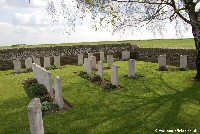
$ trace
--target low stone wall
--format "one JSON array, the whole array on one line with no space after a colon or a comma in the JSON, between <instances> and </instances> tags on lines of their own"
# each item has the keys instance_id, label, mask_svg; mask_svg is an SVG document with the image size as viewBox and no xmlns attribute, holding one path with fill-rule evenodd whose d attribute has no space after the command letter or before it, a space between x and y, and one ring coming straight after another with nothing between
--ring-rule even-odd
<instances>
[{"instance_id":1,"label":"low stone wall","mask_svg":"<svg viewBox=\"0 0 200 134\"><path fill-rule=\"evenodd\" d=\"M78 57L77 57L79 53L83 53L84 54L84 58L86 58L88 53L94 53L94 54L97 58L98 61L99 59L99 52L104 50L105 56L109 54L113 54L115 58L120 58L121 56L122 51L128 50L129 51L133 52L133 49L137 46L127 43L123 43L125 44L112 44L92 45L88 45L68 46L53 46L47 47L29 48L25 48L5 49L1 49L0 52L0 70L14 69L13 68L13 59L20 59L22 64L22 68L25 68L25 64L24 61L26 58L30 58L37 57L41 58L41 64L43 67L43 57L48 56L52 57L51 58L51 63L53 66L53 56L60 55L61 57L61 65L72 64L77 64L78 60Z\"/></svg>"},{"instance_id":2,"label":"low stone wall","mask_svg":"<svg viewBox=\"0 0 200 134\"><path fill-rule=\"evenodd\" d=\"M187 55L188 57L187 56L188 67L192 69L196 69L195 56L196 51L193 49L175 49L159 48L138 48L135 50L137 54L137 58L140 60L144 61L157 62L158 60L158 56L162 54L166 54L167 62L168 65L174 65L179 67L180 63L180 55Z\"/></svg>"},{"instance_id":3,"label":"low stone wall","mask_svg":"<svg viewBox=\"0 0 200 134\"><path fill-rule=\"evenodd\" d=\"M188 67L192 69L195 69L195 50L193 49L178 49L156 48L137 48L136 45L132 45L127 43L128 44L110 44L94 45L90 45L68 46L58 46L52 47L30 48L22 48L8 49L4 49L0 50L0 70L14 69L13 68L13 59L20 59L22 64L22 68L25 68L25 61L23 61L27 58L40 57L41 59L41 64L43 67L43 57L46 56L50 56L51 58L51 63L53 66L53 56L60 55L61 57L61 65L72 64L77 64L78 62L78 56L79 52L84 54L84 58L87 58L87 54L89 53L93 53L95 57L96 56L98 62L100 56L99 52L103 50L105 54L105 58L108 54L110 54L114 55L114 58L118 58L121 59L122 55L122 51L123 51L127 50L132 52L130 58L145 61L156 62L156 64L158 60L158 56L162 54L166 54L167 60L167 64L170 65L174 65L179 67L180 61L180 55L188 55Z\"/></svg>"}]
</instances>

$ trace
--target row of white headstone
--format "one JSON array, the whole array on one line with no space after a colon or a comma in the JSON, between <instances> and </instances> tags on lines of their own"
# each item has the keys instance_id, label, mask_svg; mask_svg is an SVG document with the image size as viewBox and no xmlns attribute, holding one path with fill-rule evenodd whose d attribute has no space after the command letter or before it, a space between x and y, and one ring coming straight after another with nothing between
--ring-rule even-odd
<instances>
[{"instance_id":1,"label":"row of white headstone","mask_svg":"<svg viewBox=\"0 0 200 134\"><path fill-rule=\"evenodd\" d=\"M32 62L32 58L29 58L25 59L25 62L26 70L32 70L32 65L33 61L38 65L41 66L40 58L33 58L33 60ZM13 59L14 71L17 72L21 72L21 61L18 59L14 60ZM46 68L46 69L50 67L51 65L50 61L50 57L44 57L44 68ZM54 65L56 65L59 69L60 65L60 56L54 56Z\"/></svg>"},{"instance_id":2,"label":"row of white headstone","mask_svg":"<svg viewBox=\"0 0 200 134\"><path fill-rule=\"evenodd\" d=\"M130 51L122 51L122 60L129 60L130 58ZM79 54L78 57L78 65L83 65L84 61L83 60L83 54ZM100 61L103 61L101 62L105 61L105 57L104 52L100 52ZM111 59L111 61L110 61L112 65L112 63L113 55L107 55L107 59ZM90 57L93 56L93 53L88 53L88 59L92 58ZM111 65L108 66L111 67Z\"/></svg>"},{"instance_id":3,"label":"row of white headstone","mask_svg":"<svg viewBox=\"0 0 200 134\"><path fill-rule=\"evenodd\" d=\"M46 88L48 92L51 96L54 96L54 93L52 87L52 73L49 71L38 65L34 63L32 65L33 70L34 78L38 80L36 81L40 84L43 84ZM63 108L62 90L62 81L60 77L59 76L55 76L54 81L55 98L55 99L57 103L60 108Z\"/></svg>"},{"instance_id":4,"label":"row of white headstone","mask_svg":"<svg viewBox=\"0 0 200 134\"><path fill-rule=\"evenodd\" d=\"M107 57L108 67L111 68L112 72L111 79L111 84L114 85L118 86L118 67L117 65L113 65L114 60L113 55L107 55ZM84 58L84 72L87 72L87 74L91 74L92 72L92 68L96 67L96 58L95 56L91 56L91 53L90 55L88 54L91 57L89 58ZM128 62L128 77L134 77L136 74L136 63L135 59L130 59ZM98 74L101 78L103 81L104 77L103 77L104 75L104 68L103 63L102 61L98 61Z\"/></svg>"},{"instance_id":5,"label":"row of white headstone","mask_svg":"<svg viewBox=\"0 0 200 134\"><path fill-rule=\"evenodd\" d=\"M43 123L41 107L41 103L39 98L35 98L33 99L32 99L28 106L28 112L29 122L30 126L31 134L44 134L44 130ZM41 84L43 84L47 89L49 94L52 96L54 95L52 87L52 73L49 71L34 63L33 62L32 66L34 74L34 78L36 78L38 83ZM64 106L64 103L62 95L62 81L60 77L59 76L55 76L54 81L55 99L56 102L60 109L61 107L61 110Z\"/></svg>"},{"instance_id":6,"label":"row of white headstone","mask_svg":"<svg viewBox=\"0 0 200 134\"><path fill-rule=\"evenodd\" d=\"M158 58L159 69L161 67L166 67L167 63L166 65L166 54L162 54L164 55L159 55ZM187 55L180 55L180 68L185 69L187 68Z\"/></svg>"}]
</instances>

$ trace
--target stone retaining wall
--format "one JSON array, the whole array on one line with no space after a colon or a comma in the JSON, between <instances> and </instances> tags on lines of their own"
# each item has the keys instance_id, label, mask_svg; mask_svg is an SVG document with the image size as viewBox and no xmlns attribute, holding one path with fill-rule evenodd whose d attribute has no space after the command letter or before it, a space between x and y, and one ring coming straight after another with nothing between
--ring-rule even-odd
<instances>
[{"instance_id":1,"label":"stone retaining wall","mask_svg":"<svg viewBox=\"0 0 200 134\"><path fill-rule=\"evenodd\" d=\"M137 47L134 45L130 45L129 43L125 43L123 44L112 44L92 45L88 45L68 46L53 46L47 47L27 48L23 48L5 49L1 49L0 52L0 70L14 69L13 68L13 64L12 60L15 59L20 59L22 64L22 68L25 68L25 65L24 60L27 58L40 57L41 59L41 64L43 67L43 57L46 56L50 56L51 58L51 63L53 66L53 56L60 55L61 57L61 65L70 64L77 64L78 60L78 57L77 57L79 53L83 53L84 54L84 58L87 57L87 53L94 53L95 56L97 56L97 60L99 60L99 53L100 51L104 51L106 57L107 54L113 54L115 58L121 57L121 52L126 50L131 51L133 51L134 47Z\"/></svg>"},{"instance_id":2,"label":"stone retaining wall","mask_svg":"<svg viewBox=\"0 0 200 134\"><path fill-rule=\"evenodd\" d=\"M162 54L166 54L167 62L168 65L174 65L179 67L180 63L180 55L187 55L188 60L187 60L189 68L194 69L196 68L195 59L195 53L196 53L195 49L175 49L159 48L137 48L136 50L138 59L144 61L157 62L158 60L158 56Z\"/></svg>"},{"instance_id":3,"label":"stone retaining wall","mask_svg":"<svg viewBox=\"0 0 200 134\"><path fill-rule=\"evenodd\" d=\"M88 53L94 53L94 56L96 56L98 62L100 56L99 52L104 50L105 56L112 53L114 56L114 58L121 58L122 54L123 53L121 52L126 50L131 51L131 59L135 58L138 60L154 62L157 62L158 56L162 54L166 54L167 59L167 63L168 65L172 65L179 66L180 59L180 55L188 55L188 67L192 69L195 69L195 50L193 49L179 49L157 48L137 48L136 45L132 45L127 43L128 44L112 44L94 45L90 45L68 46L61 46L33 48L22 48L8 49L4 49L0 50L0 70L14 69L13 68L13 64L12 60L15 59L20 59L22 64L22 68L25 68L25 65L24 60L27 58L40 57L41 59L41 64L43 67L43 57L46 56L50 56L51 58L51 63L53 66L53 56L58 55L62 56L61 57L61 65L72 64L77 64L78 62L78 56L79 52L84 54L84 58L86 58Z\"/></svg>"}]
</instances>

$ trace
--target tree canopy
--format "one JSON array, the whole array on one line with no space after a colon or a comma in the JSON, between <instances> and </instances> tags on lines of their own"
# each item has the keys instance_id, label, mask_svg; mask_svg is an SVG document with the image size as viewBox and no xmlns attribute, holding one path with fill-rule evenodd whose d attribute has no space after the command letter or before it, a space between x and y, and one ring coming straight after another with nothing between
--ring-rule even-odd
<instances>
[{"instance_id":1,"label":"tree canopy","mask_svg":"<svg viewBox=\"0 0 200 134\"><path fill-rule=\"evenodd\" d=\"M176 27L178 33L182 33L179 31L187 29L187 24L196 27L198 22L195 20L200 12L197 7L199 0L143 0L76 0L69 2L64 1L66 0L55 1L57 0L46 0L48 4L47 6L47 10L52 16L55 22L61 18L65 18L68 22L67 26L73 28L79 22L80 24L80 19L83 19L89 16L92 20L91 25L92 23L93 28L97 29L101 27L105 28L112 27L114 32L118 31L135 30L144 27L153 32L158 32L162 35L162 31L167 27L165 27L167 23L172 22ZM69 8L73 7L73 11Z\"/></svg>"},{"instance_id":2,"label":"tree canopy","mask_svg":"<svg viewBox=\"0 0 200 134\"><path fill-rule=\"evenodd\" d=\"M47 5L47 10L52 17L55 23L61 18L63 18L66 20L68 29L73 29L77 23L86 18L92 18L93 23L89 23L94 27L92 28L98 29L99 27L108 28L112 26L113 32L120 31L133 31L144 27L153 32L162 34L166 27L166 24L170 22L176 26L177 33L181 33L183 29L187 29L187 26L191 26L196 48L196 62L197 72L196 79L200 80L200 8L200 0L74 0L70 1L60 0L46 0L48 4Z\"/></svg>"}]
</instances>

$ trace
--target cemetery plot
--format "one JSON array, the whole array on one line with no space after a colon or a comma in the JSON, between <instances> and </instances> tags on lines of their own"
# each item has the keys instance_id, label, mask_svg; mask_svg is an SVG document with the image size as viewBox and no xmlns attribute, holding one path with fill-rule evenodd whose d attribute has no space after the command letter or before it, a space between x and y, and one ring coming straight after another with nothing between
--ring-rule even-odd
<instances>
[{"instance_id":1,"label":"cemetery plot","mask_svg":"<svg viewBox=\"0 0 200 134\"><path fill-rule=\"evenodd\" d=\"M62 107L60 107L60 103L58 104L56 100L56 95L55 97L50 95L47 90L45 86L42 84L38 84L37 79L31 78L28 79L23 81L23 84L26 91L31 98L32 99L36 98L40 98L40 99L42 106L41 111L42 109L43 114L45 114L59 111L64 110L66 110L72 107L70 103L66 101L63 97L62 100L63 98L63 103Z\"/></svg>"},{"instance_id":2,"label":"cemetery plot","mask_svg":"<svg viewBox=\"0 0 200 134\"><path fill-rule=\"evenodd\" d=\"M54 87L55 91L53 90L52 85L52 73L43 68L38 65L34 63L32 65L33 70L34 78L33 78L23 81L24 86L26 90L31 98L36 98L34 97L40 98L40 99L42 103L42 109L43 113L53 112L58 111L62 109L65 110L71 107L71 106L62 96L62 82L60 77L58 76L55 77L54 82Z\"/></svg>"},{"instance_id":3,"label":"cemetery plot","mask_svg":"<svg viewBox=\"0 0 200 134\"><path fill-rule=\"evenodd\" d=\"M80 72L73 72L82 78L86 79L87 80L92 82L93 83L94 83L105 90L106 91L118 90L123 88L122 86L118 85L118 82L117 85L112 84L112 83L111 81L106 79L102 79L100 75L94 73L88 74L86 73L88 72L84 72L82 71Z\"/></svg>"}]
</instances>

